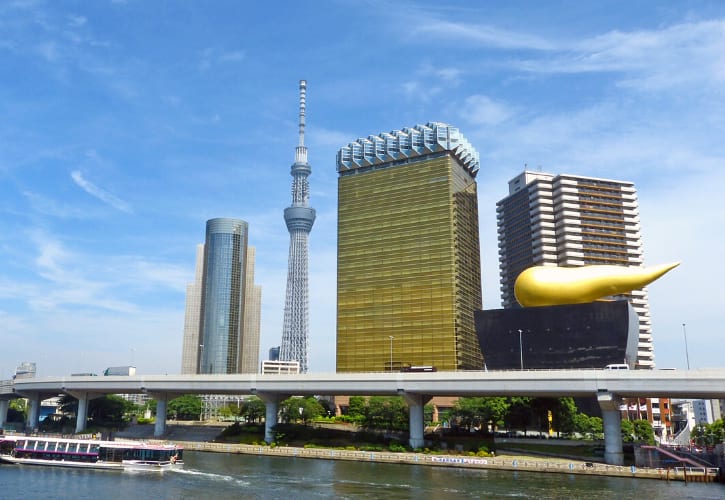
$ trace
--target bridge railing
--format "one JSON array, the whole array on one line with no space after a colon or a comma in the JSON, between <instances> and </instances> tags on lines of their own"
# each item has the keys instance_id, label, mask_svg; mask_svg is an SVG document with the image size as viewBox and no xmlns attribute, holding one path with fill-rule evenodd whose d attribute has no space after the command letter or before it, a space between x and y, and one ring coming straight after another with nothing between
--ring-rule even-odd
<instances>
[{"instance_id":1,"label":"bridge railing","mask_svg":"<svg viewBox=\"0 0 725 500\"><path fill-rule=\"evenodd\" d=\"M13 385L13 381L11 380L0 380L0 394L11 394L14 392Z\"/></svg>"}]
</instances>

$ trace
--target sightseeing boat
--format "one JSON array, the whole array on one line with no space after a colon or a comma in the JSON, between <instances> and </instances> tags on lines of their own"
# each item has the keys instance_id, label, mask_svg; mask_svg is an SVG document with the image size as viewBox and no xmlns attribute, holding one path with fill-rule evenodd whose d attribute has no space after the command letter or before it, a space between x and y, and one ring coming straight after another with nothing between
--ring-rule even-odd
<instances>
[{"instance_id":1,"label":"sightseeing boat","mask_svg":"<svg viewBox=\"0 0 725 500\"><path fill-rule=\"evenodd\" d=\"M183 463L183 448L172 444L158 444L124 441L104 441L84 439L71 439L51 437L25 436L0 436L0 461L5 463L116 470L163 470L182 467Z\"/></svg>"}]
</instances>

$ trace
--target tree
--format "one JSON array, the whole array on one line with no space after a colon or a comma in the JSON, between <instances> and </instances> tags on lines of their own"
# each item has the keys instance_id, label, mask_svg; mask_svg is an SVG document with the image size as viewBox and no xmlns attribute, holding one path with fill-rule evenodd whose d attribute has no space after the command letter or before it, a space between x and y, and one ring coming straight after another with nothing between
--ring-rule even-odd
<instances>
[{"instance_id":1,"label":"tree","mask_svg":"<svg viewBox=\"0 0 725 500\"><path fill-rule=\"evenodd\" d=\"M89 402L88 409L88 417L94 426L119 429L125 427L127 424L125 417L127 410L131 409L134 405L122 397L115 395L106 395L106 396L94 399Z\"/></svg>"},{"instance_id":2,"label":"tree","mask_svg":"<svg viewBox=\"0 0 725 500\"><path fill-rule=\"evenodd\" d=\"M576 428L575 423L575 417L577 413L577 408L573 398L568 397L566 398L559 398L554 405L552 409L552 424L557 433L561 433L568 435L574 432Z\"/></svg>"},{"instance_id":3,"label":"tree","mask_svg":"<svg viewBox=\"0 0 725 500\"><path fill-rule=\"evenodd\" d=\"M385 429L394 430L408 430L408 407L401 397L388 397L374 396L369 398L367 408L367 414L363 425L367 428Z\"/></svg>"},{"instance_id":4,"label":"tree","mask_svg":"<svg viewBox=\"0 0 725 500\"><path fill-rule=\"evenodd\" d=\"M367 399L362 396L351 396L349 399L348 410L348 414L355 422L362 423L366 419L368 411L367 403Z\"/></svg>"},{"instance_id":5,"label":"tree","mask_svg":"<svg viewBox=\"0 0 725 500\"><path fill-rule=\"evenodd\" d=\"M621 433L623 442L634 442L634 424L629 420L621 420Z\"/></svg>"},{"instance_id":6,"label":"tree","mask_svg":"<svg viewBox=\"0 0 725 500\"><path fill-rule=\"evenodd\" d=\"M27 399L14 399L10 401L8 410L7 419L8 422L25 422L27 417Z\"/></svg>"},{"instance_id":7,"label":"tree","mask_svg":"<svg viewBox=\"0 0 725 500\"><path fill-rule=\"evenodd\" d=\"M183 395L168 402L168 413L174 416L179 420L199 420L202 410L202 401L200 397L195 395Z\"/></svg>"},{"instance_id":8,"label":"tree","mask_svg":"<svg viewBox=\"0 0 725 500\"><path fill-rule=\"evenodd\" d=\"M474 428L479 430L484 433L488 433L489 424L494 428L502 424L505 417L509 409L510 405L507 399L502 397L472 397L470 398L458 398L450 415L457 420L458 425L465 428L469 431Z\"/></svg>"},{"instance_id":9,"label":"tree","mask_svg":"<svg viewBox=\"0 0 725 500\"><path fill-rule=\"evenodd\" d=\"M261 420L266 414L266 407L264 402L257 396L252 396L242 401L240 408L240 415L246 418L247 422L254 423Z\"/></svg>"},{"instance_id":10,"label":"tree","mask_svg":"<svg viewBox=\"0 0 725 500\"><path fill-rule=\"evenodd\" d=\"M640 442L644 442L649 445L655 445L655 440L653 428L648 420L640 419L642 420L636 420L633 422L634 434L636 440Z\"/></svg>"},{"instance_id":11,"label":"tree","mask_svg":"<svg viewBox=\"0 0 725 500\"><path fill-rule=\"evenodd\" d=\"M301 420L305 426L309 421L319 417L325 411L323 407L316 398L311 396L306 398L295 397L287 399L280 404L280 410L282 414L283 421L287 423L297 420Z\"/></svg>"},{"instance_id":12,"label":"tree","mask_svg":"<svg viewBox=\"0 0 725 500\"><path fill-rule=\"evenodd\" d=\"M505 424L508 429L522 429L525 436L527 430L533 421L533 416L530 404L532 398L526 397L512 397L509 401L509 409L504 419Z\"/></svg>"},{"instance_id":13,"label":"tree","mask_svg":"<svg viewBox=\"0 0 725 500\"><path fill-rule=\"evenodd\" d=\"M133 410L136 405L119 396L115 395L105 395L100 397L88 400L87 417L90 424L97 427L118 429L126 426L127 422L125 418L126 413ZM59 400L59 406L61 413L77 415L78 411L78 400L72 396L65 394Z\"/></svg>"},{"instance_id":14,"label":"tree","mask_svg":"<svg viewBox=\"0 0 725 500\"><path fill-rule=\"evenodd\" d=\"M588 439L599 439L603 438L603 423L601 418L597 417L591 417L582 413L577 413L574 419L576 431L582 434Z\"/></svg>"}]
</instances>

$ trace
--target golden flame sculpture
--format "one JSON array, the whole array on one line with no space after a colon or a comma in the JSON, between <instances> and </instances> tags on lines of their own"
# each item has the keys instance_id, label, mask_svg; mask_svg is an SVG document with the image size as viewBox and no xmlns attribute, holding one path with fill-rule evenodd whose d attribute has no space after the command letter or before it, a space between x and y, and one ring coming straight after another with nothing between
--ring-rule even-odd
<instances>
[{"instance_id":1,"label":"golden flame sculpture","mask_svg":"<svg viewBox=\"0 0 725 500\"><path fill-rule=\"evenodd\" d=\"M514 291L517 301L524 307L588 303L608 296L621 294L641 288L654 281L678 265L677 262L649 267L629 267L606 265L595 265L575 267L534 266L523 271L515 282Z\"/></svg>"}]
</instances>

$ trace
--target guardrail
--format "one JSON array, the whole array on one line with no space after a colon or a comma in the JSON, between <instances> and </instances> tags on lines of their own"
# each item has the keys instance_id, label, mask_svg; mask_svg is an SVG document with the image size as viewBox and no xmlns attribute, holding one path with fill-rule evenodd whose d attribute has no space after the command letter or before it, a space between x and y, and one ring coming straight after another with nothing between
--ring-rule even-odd
<instances>
[{"instance_id":1,"label":"guardrail","mask_svg":"<svg viewBox=\"0 0 725 500\"><path fill-rule=\"evenodd\" d=\"M0 380L0 395L7 394L13 394L14 392L14 385L12 380Z\"/></svg>"}]
</instances>

